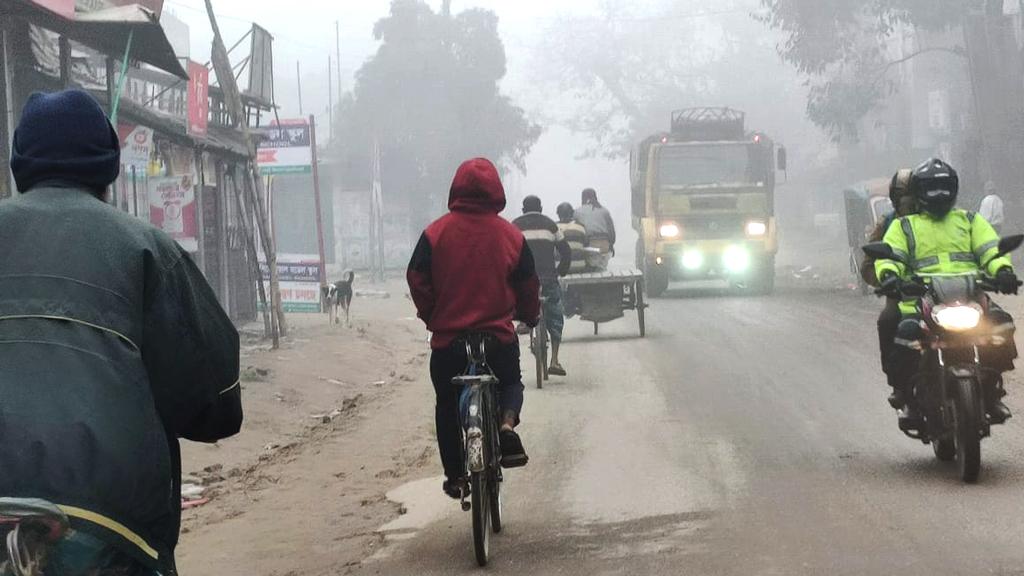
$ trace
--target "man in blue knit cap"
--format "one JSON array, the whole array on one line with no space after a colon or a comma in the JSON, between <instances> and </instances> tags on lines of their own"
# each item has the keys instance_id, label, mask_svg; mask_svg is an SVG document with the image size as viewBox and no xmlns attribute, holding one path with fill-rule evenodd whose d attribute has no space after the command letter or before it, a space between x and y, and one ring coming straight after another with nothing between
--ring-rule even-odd
<instances>
[{"instance_id":1,"label":"man in blue knit cap","mask_svg":"<svg viewBox=\"0 0 1024 576\"><path fill-rule=\"evenodd\" d=\"M242 413L238 381L238 334L190 256L164 233L100 200L119 172L119 138L95 100L82 90L53 93L31 95L13 139L11 167L20 195L0 205L0 498L39 498L58 506L75 529L52 548L44 574L74 576L78 574L172 575L180 521L180 437L209 443L236 434L241 425Z\"/></svg>"}]
</instances>

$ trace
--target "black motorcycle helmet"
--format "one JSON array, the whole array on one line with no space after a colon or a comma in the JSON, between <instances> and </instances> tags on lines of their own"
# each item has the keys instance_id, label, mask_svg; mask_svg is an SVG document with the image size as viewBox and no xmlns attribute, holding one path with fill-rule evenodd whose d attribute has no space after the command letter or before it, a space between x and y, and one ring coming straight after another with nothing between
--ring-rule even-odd
<instances>
[{"instance_id":1,"label":"black motorcycle helmet","mask_svg":"<svg viewBox=\"0 0 1024 576\"><path fill-rule=\"evenodd\" d=\"M942 218L950 212L956 203L959 189L959 181L957 173L953 168L938 158L931 158L915 168L911 177L910 190L916 199L921 210L926 213L936 218Z\"/></svg>"},{"instance_id":2,"label":"black motorcycle helmet","mask_svg":"<svg viewBox=\"0 0 1024 576\"><path fill-rule=\"evenodd\" d=\"M569 202L565 202L558 205L556 209L557 215L560 221L564 222L568 222L572 220L574 216L575 211L573 206Z\"/></svg>"}]
</instances>

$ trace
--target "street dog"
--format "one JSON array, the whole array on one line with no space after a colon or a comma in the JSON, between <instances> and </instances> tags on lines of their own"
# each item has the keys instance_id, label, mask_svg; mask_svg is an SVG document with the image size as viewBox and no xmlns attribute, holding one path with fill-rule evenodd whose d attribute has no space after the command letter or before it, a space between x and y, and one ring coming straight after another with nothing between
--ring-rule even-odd
<instances>
[{"instance_id":1,"label":"street dog","mask_svg":"<svg viewBox=\"0 0 1024 576\"><path fill-rule=\"evenodd\" d=\"M341 322L338 314L339 308L344 311L346 319L346 326L350 328L350 309L353 296L353 292L354 272L346 270L344 279L327 285L322 288L322 295L326 304L330 324L333 325Z\"/></svg>"}]
</instances>

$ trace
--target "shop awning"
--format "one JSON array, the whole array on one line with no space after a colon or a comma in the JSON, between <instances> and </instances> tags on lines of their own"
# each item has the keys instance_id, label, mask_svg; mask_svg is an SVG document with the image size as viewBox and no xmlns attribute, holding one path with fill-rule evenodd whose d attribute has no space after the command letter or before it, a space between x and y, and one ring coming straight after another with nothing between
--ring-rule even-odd
<instances>
[{"instance_id":1,"label":"shop awning","mask_svg":"<svg viewBox=\"0 0 1024 576\"><path fill-rule=\"evenodd\" d=\"M119 59L123 56L130 34L134 34L130 59L142 62L186 80L188 76L174 52L155 14L147 9L135 4L86 13L77 13L74 19L69 19L28 0L0 0L0 12L18 16L109 56Z\"/></svg>"}]
</instances>

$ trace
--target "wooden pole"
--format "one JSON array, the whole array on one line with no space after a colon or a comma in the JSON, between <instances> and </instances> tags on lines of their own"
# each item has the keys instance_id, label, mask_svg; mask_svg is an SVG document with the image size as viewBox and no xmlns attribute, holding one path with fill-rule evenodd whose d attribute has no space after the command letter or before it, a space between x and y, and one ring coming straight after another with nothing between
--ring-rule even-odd
<instances>
[{"instance_id":1,"label":"wooden pole","mask_svg":"<svg viewBox=\"0 0 1024 576\"><path fill-rule=\"evenodd\" d=\"M240 93L234 75L232 66L216 20L211 0L204 0L214 37L211 58L220 85L225 94L225 103L229 117L235 123L242 133L248 148L249 156L249 171L252 177L255 201L256 217L267 262L270 269L270 293L272 313L272 324L277 328L272 332L274 349L279 348L279 337L287 335L287 328L280 297L280 290L276 251L273 240L268 233L267 214L265 203L265 192L259 174L256 145L249 128Z\"/></svg>"},{"instance_id":2,"label":"wooden pole","mask_svg":"<svg viewBox=\"0 0 1024 576\"><path fill-rule=\"evenodd\" d=\"M240 168L236 168L232 180L238 215L245 239L247 254L253 280L256 284L264 325L264 338L271 338L274 332L271 317L271 308L268 303L262 272L259 266L258 255L252 227L254 218L248 207L252 205L251 200L243 201L243 191L247 197L251 198L252 192L249 180L246 176L240 186L239 177L244 171Z\"/></svg>"}]
</instances>

